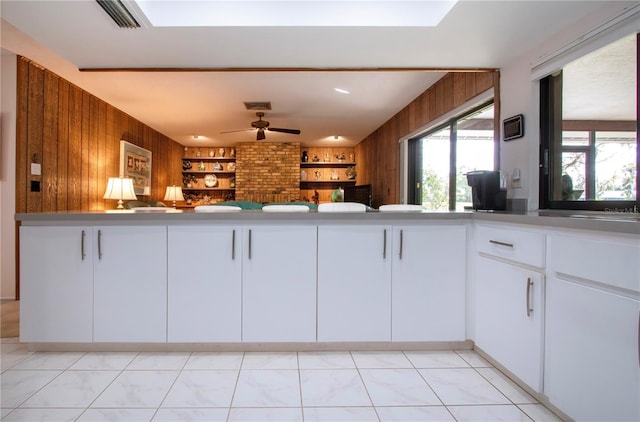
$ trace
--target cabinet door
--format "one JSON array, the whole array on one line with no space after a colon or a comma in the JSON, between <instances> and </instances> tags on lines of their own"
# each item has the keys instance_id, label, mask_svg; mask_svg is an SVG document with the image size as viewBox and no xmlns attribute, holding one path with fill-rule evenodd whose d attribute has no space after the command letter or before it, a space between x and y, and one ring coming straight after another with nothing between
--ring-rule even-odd
<instances>
[{"instance_id":1,"label":"cabinet door","mask_svg":"<svg viewBox=\"0 0 640 422\"><path fill-rule=\"evenodd\" d=\"M319 226L318 231L318 341L391 341L391 226L382 226L360 225L356 226L343 225L339 226Z\"/></svg>"},{"instance_id":2,"label":"cabinet door","mask_svg":"<svg viewBox=\"0 0 640 422\"><path fill-rule=\"evenodd\" d=\"M92 342L93 280L92 229L87 227L31 227L23 226L20 230L20 273L21 279L20 340L26 342Z\"/></svg>"},{"instance_id":3,"label":"cabinet door","mask_svg":"<svg viewBox=\"0 0 640 422\"><path fill-rule=\"evenodd\" d=\"M241 233L238 227L218 226L168 226L168 342L241 342Z\"/></svg>"},{"instance_id":4,"label":"cabinet door","mask_svg":"<svg viewBox=\"0 0 640 422\"><path fill-rule=\"evenodd\" d=\"M392 292L392 341L465 341L465 246L466 232L464 226L402 226L393 228Z\"/></svg>"},{"instance_id":5,"label":"cabinet door","mask_svg":"<svg viewBox=\"0 0 640 422\"><path fill-rule=\"evenodd\" d=\"M298 341L311 342L316 340L316 241L317 231L316 226L244 226L243 281L242 339L246 342L273 341L293 342Z\"/></svg>"},{"instance_id":6,"label":"cabinet door","mask_svg":"<svg viewBox=\"0 0 640 422\"><path fill-rule=\"evenodd\" d=\"M166 227L152 226L108 226L95 229L94 235L96 242L94 249L94 342L166 342L167 263Z\"/></svg>"},{"instance_id":7,"label":"cabinet door","mask_svg":"<svg viewBox=\"0 0 640 422\"><path fill-rule=\"evenodd\" d=\"M640 301L556 278L550 278L547 285L545 344L545 393L553 404L575 420L640 421L640 366L639 333Z\"/></svg>"},{"instance_id":8,"label":"cabinet door","mask_svg":"<svg viewBox=\"0 0 640 422\"><path fill-rule=\"evenodd\" d=\"M476 307L476 344L534 390L541 392L542 366L542 323L543 319L542 286L543 276L539 273L484 257L478 257L477 264Z\"/></svg>"}]
</instances>

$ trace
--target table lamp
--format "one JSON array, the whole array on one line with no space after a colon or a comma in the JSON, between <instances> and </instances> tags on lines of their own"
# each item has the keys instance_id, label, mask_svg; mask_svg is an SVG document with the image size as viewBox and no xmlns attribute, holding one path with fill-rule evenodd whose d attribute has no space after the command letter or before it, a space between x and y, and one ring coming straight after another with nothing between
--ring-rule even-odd
<instances>
[{"instance_id":1,"label":"table lamp","mask_svg":"<svg viewBox=\"0 0 640 422\"><path fill-rule=\"evenodd\" d=\"M134 190L133 179L129 178L115 177L109 177L108 184L103 199L113 199L118 200L117 209L124 209L123 200L136 200L137 198Z\"/></svg>"},{"instance_id":2,"label":"table lamp","mask_svg":"<svg viewBox=\"0 0 640 422\"><path fill-rule=\"evenodd\" d=\"M175 185L171 186L167 186L165 195L164 200L167 201L172 201L172 205L175 209L176 205L176 201L183 201L185 200L183 196L182 189L180 186L176 186Z\"/></svg>"}]
</instances>

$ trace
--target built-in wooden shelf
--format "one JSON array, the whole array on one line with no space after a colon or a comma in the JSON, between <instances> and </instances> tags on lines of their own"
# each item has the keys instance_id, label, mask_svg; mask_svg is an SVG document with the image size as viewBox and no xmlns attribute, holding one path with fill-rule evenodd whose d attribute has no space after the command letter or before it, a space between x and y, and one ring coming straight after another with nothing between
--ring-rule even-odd
<instances>
[{"instance_id":1,"label":"built-in wooden shelf","mask_svg":"<svg viewBox=\"0 0 640 422\"><path fill-rule=\"evenodd\" d=\"M345 167L354 166L357 164L354 162L341 162L335 161L337 162L302 162L300 165L301 168L326 167Z\"/></svg>"}]
</instances>

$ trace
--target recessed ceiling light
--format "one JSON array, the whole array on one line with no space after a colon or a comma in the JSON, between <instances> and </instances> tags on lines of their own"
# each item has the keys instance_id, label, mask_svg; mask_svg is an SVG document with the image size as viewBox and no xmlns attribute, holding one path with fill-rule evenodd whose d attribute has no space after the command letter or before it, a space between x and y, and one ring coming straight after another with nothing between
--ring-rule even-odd
<instances>
[{"instance_id":1,"label":"recessed ceiling light","mask_svg":"<svg viewBox=\"0 0 640 422\"><path fill-rule=\"evenodd\" d=\"M334 88L335 91L343 94L350 94L350 91L340 88Z\"/></svg>"}]
</instances>

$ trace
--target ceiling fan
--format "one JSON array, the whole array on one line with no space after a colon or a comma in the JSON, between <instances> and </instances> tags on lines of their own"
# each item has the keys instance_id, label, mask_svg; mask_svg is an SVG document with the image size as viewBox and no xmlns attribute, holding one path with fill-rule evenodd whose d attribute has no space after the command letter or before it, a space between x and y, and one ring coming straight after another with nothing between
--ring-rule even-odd
<instances>
[{"instance_id":1,"label":"ceiling fan","mask_svg":"<svg viewBox=\"0 0 640 422\"><path fill-rule=\"evenodd\" d=\"M251 123L252 129L246 129L227 131L220 132L221 134L237 132L246 131L257 129L257 133L256 140L263 140L266 138L265 134L265 130L284 133L299 135L301 131L297 129L276 128L270 127L269 121L263 120L264 114L263 112L257 112L256 115L259 119Z\"/></svg>"}]
</instances>

